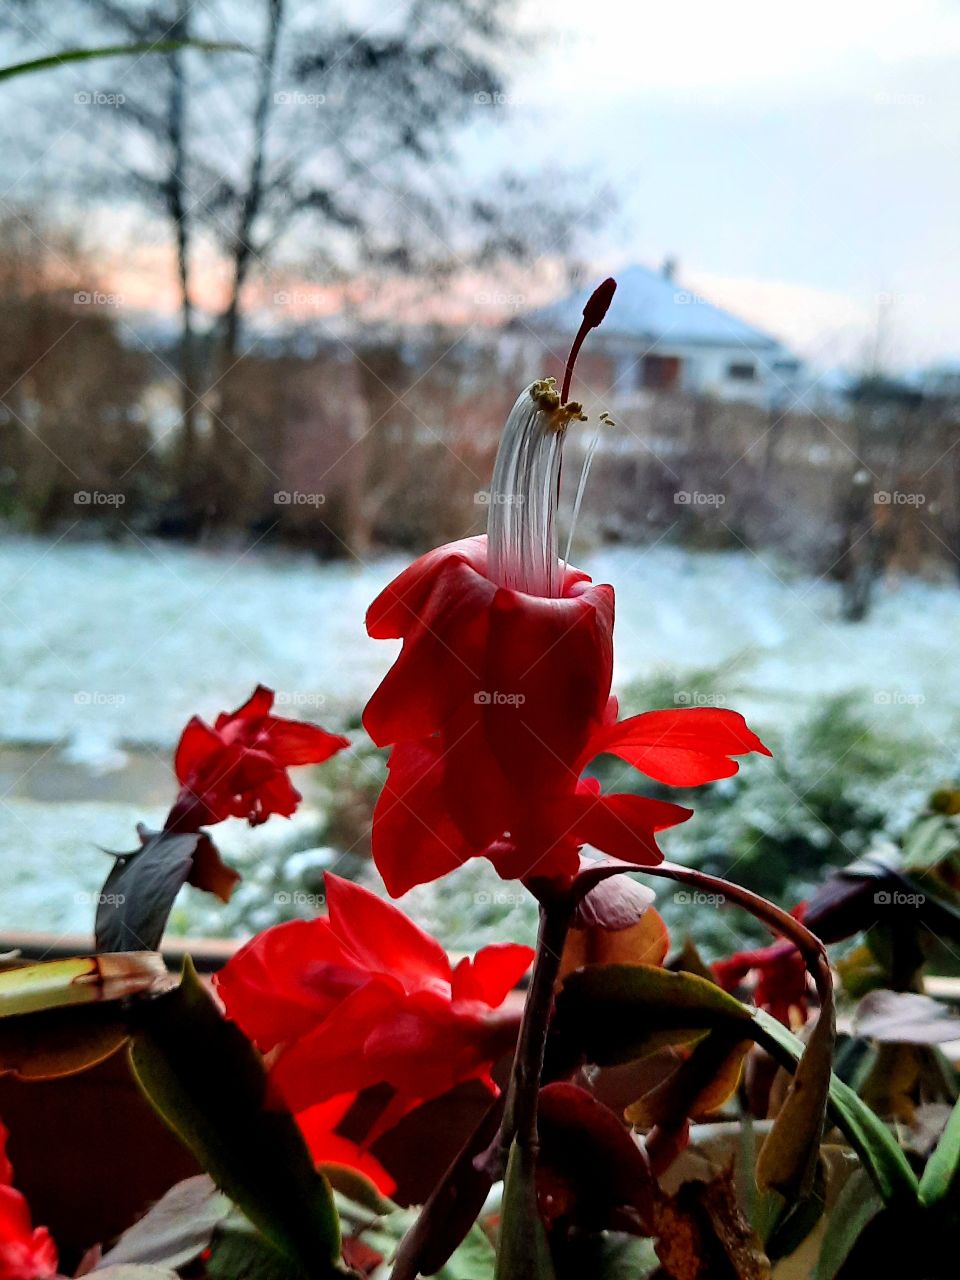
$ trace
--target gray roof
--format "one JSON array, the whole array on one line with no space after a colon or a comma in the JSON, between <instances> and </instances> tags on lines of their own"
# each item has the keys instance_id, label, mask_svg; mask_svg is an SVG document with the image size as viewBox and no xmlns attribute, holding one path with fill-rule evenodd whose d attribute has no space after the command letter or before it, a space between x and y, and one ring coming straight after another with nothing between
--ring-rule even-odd
<instances>
[{"instance_id":1,"label":"gray roof","mask_svg":"<svg viewBox=\"0 0 960 1280\"><path fill-rule=\"evenodd\" d=\"M664 274L636 264L616 273L617 289L600 334L610 337L615 335L648 341L665 337L682 344L726 345L742 343L750 347L780 347L779 340L709 302ZM526 321L532 328L574 334L579 327L582 311L593 289L593 284L547 306L527 313Z\"/></svg>"}]
</instances>

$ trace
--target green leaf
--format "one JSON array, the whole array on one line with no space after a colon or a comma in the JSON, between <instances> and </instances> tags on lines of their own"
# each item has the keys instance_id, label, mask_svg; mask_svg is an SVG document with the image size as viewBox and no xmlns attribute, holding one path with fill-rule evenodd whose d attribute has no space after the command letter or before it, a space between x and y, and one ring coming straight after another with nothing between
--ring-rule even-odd
<instances>
[{"instance_id":1,"label":"green leaf","mask_svg":"<svg viewBox=\"0 0 960 1280\"><path fill-rule=\"evenodd\" d=\"M825 1192L820 1153L832 1074L835 1024L832 984L828 976L822 990L821 1011L795 1070L785 1099L759 1152L756 1168L756 1183L766 1207L778 1206L770 1216L764 1238L769 1256L774 1260L791 1252L819 1221L825 1205Z\"/></svg>"},{"instance_id":2,"label":"green leaf","mask_svg":"<svg viewBox=\"0 0 960 1280\"><path fill-rule=\"evenodd\" d=\"M862 1232L883 1208L883 1204L865 1169L857 1169L851 1174L838 1196L828 1220L826 1232L820 1250L814 1280L833 1280L846 1262Z\"/></svg>"},{"instance_id":3,"label":"green leaf","mask_svg":"<svg viewBox=\"0 0 960 1280\"><path fill-rule=\"evenodd\" d=\"M474 1224L464 1239L444 1266L433 1274L440 1280L494 1280L496 1263L496 1254L486 1234L478 1224Z\"/></svg>"},{"instance_id":4,"label":"green leaf","mask_svg":"<svg viewBox=\"0 0 960 1280\"><path fill-rule=\"evenodd\" d=\"M960 1039L960 1017L946 1004L922 993L879 989L865 995L854 1012L853 1033L881 1043L924 1045L940 1044Z\"/></svg>"},{"instance_id":5,"label":"green leaf","mask_svg":"<svg viewBox=\"0 0 960 1280\"><path fill-rule=\"evenodd\" d=\"M95 1271L120 1264L143 1263L163 1264L170 1268L179 1268L194 1260L210 1243L217 1228L229 1215L232 1207L230 1201L218 1191L207 1175L197 1175L175 1185L140 1219L121 1236L117 1244L104 1255Z\"/></svg>"},{"instance_id":6,"label":"green leaf","mask_svg":"<svg viewBox=\"0 0 960 1280\"><path fill-rule=\"evenodd\" d=\"M588 1236L580 1234L574 1241L566 1242L559 1272L561 1279L592 1280L648 1280L655 1274L662 1275L653 1240L619 1232L607 1231Z\"/></svg>"},{"instance_id":7,"label":"green leaf","mask_svg":"<svg viewBox=\"0 0 960 1280\"><path fill-rule=\"evenodd\" d=\"M826 1205L826 1177L818 1146L815 1151L816 1159L812 1183L808 1192L794 1200L787 1199L780 1192L770 1189L761 1192L758 1198L757 1217L761 1225L760 1233L768 1257L773 1262L793 1254L817 1225L823 1215Z\"/></svg>"},{"instance_id":8,"label":"green leaf","mask_svg":"<svg viewBox=\"0 0 960 1280\"><path fill-rule=\"evenodd\" d=\"M960 1101L954 1106L947 1124L937 1146L927 1161L920 1183L920 1198L922 1203L929 1208L949 1206L954 1215L960 1213Z\"/></svg>"},{"instance_id":9,"label":"green leaf","mask_svg":"<svg viewBox=\"0 0 960 1280\"><path fill-rule=\"evenodd\" d=\"M675 974L641 966L604 966L578 971L567 978L558 997L555 1024L558 1034L579 1047L581 1054L596 1065L612 1065L632 1060L647 1051L652 1027L725 1028L741 1036L751 1036L791 1072L803 1056L804 1046L788 1029L764 1011L750 1009L709 982L684 973ZM887 1127L847 1085L832 1075L828 1095L827 1112L859 1156L885 1203L917 1204L919 1184L903 1152Z\"/></svg>"},{"instance_id":10,"label":"green leaf","mask_svg":"<svg viewBox=\"0 0 960 1280\"><path fill-rule=\"evenodd\" d=\"M342 1274L337 1265L340 1254L339 1225L329 1185L315 1169L294 1119L269 1096L267 1076L259 1054L237 1027L222 1017L187 959L179 988L143 1006L129 1052L137 1081L154 1107L214 1180L281 1254L316 1277Z\"/></svg>"},{"instance_id":11,"label":"green leaf","mask_svg":"<svg viewBox=\"0 0 960 1280\"><path fill-rule=\"evenodd\" d=\"M200 833L159 833L144 834L142 847L127 854L118 856L100 892L95 925L96 947L100 951L156 950L159 946L173 902L192 870L194 854L201 838Z\"/></svg>"},{"instance_id":12,"label":"green leaf","mask_svg":"<svg viewBox=\"0 0 960 1280\"><path fill-rule=\"evenodd\" d=\"M116 1001L171 982L161 957L151 952L76 957L33 964L0 972L0 1018L60 1009L72 1006Z\"/></svg>"},{"instance_id":13,"label":"green leaf","mask_svg":"<svg viewBox=\"0 0 960 1280\"><path fill-rule=\"evenodd\" d=\"M420 1210L416 1208L402 1208L378 1196L379 1204L385 1207L385 1211L371 1207L367 1190L361 1187L359 1200L352 1198L351 1193L337 1188L336 1201L346 1239L354 1238L388 1258L395 1274L399 1246L418 1218ZM438 1280L494 1280L495 1252L484 1230L475 1222L449 1257L439 1266L432 1262L416 1269L416 1274L430 1275Z\"/></svg>"},{"instance_id":14,"label":"green leaf","mask_svg":"<svg viewBox=\"0 0 960 1280\"><path fill-rule=\"evenodd\" d=\"M515 1138L510 1151L505 1178L495 1275L497 1280L556 1280L546 1234L537 1204L534 1154L528 1147L521 1147Z\"/></svg>"},{"instance_id":15,"label":"green leaf","mask_svg":"<svg viewBox=\"0 0 960 1280\"><path fill-rule=\"evenodd\" d=\"M130 996L161 991L174 983L160 956L149 952L72 958L33 964L0 972L0 1075L11 1072L24 1079L50 1079L85 1070L111 1055L127 1038L129 1031L124 1002Z\"/></svg>"},{"instance_id":16,"label":"green leaf","mask_svg":"<svg viewBox=\"0 0 960 1280\"><path fill-rule=\"evenodd\" d=\"M742 1026L745 1036L750 1036L751 1011L714 983L686 972L672 973L657 966L635 965L588 966L567 976L557 1000L555 1026L557 1035L567 1038L596 1065L613 1065L634 1060L664 1043L695 1039L712 1029Z\"/></svg>"},{"instance_id":17,"label":"green leaf","mask_svg":"<svg viewBox=\"0 0 960 1280\"><path fill-rule=\"evenodd\" d=\"M850 1087L833 1075L831 1081L827 1106L828 1114L856 1152L884 1202L916 1205L919 1185L904 1153L887 1127ZM802 1058L803 1044L776 1019L762 1010L754 1012L757 1041L789 1069Z\"/></svg>"},{"instance_id":18,"label":"green leaf","mask_svg":"<svg viewBox=\"0 0 960 1280\"><path fill-rule=\"evenodd\" d=\"M327 1180L333 1191L376 1217L381 1217L396 1211L397 1207L393 1202L383 1195L370 1178L358 1170L343 1164L321 1162L317 1167Z\"/></svg>"},{"instance_id":19,"label":"green leaf","mask_svg":"<svg viewBox=\"0 0 960 1280\"><path fill-rule=\"evenodd\" d=\"M932 814L918 820L907 831L902 841L903 869L907 874L920 874L934 869L955 855L960 849L960 825L955 818L940 814Z\"/></svg>"},{"instance_id":20,"label":"green leaf","mask_svg":"<svg viewBox=\"0 0 960 1280\"><path fill-rule=\"evenodd\" d=\"M97 1280L178 1280L177 1273L167 1268L146 1264L121 1264L96 1270Z\"/></svg>"},{"instance_id":21,"label":"green leaf","mask_svg":"<svg viewBox=\"0 0 960 1280\"><path fill-rule=\"evenodd\" d=\"M254 1230L248 1222L238 1218L216 1235L205 1273L209 1280L310 1280L311 1274L279 1252Z\"/></svg>"},{"instance_id":22,"label":"green leaf","mask_svg":"<svg viewBox=\"0 0 960 1280\"><path fill-rule=\"evenodd\" d=\"M159 947L174 900L184 883L188 883L228 901L241 876L224 864L215 845L206 832L180 833L165 831L151 832L142 824L137 824L141 847L128 853L115 855L116 860L101 890L95 924L97 951L155 950Z\"/></svg>"},{"instance_id":23,"label":"green leaf","mask_svg":"<svg viewBox=\"0 0 960 1280\"><path fill-rule=\"evenodd\" d=\"M184 49L193 49L203 52L250 52L241 44L192 40L161 40L136 42L124 45L112 45L64 50L54 54L0 68L0 81L81 61L98 60L121 56L140 56L175 52Z\"/></svg>"}]
</instances>

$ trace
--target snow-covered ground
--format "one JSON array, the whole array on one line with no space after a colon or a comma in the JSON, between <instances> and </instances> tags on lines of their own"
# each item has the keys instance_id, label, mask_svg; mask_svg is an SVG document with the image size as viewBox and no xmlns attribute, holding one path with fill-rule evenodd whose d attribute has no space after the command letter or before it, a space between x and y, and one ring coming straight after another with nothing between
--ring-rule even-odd
<instances>
[{"instance_id":1,"label":"snow-covered ground","mask_svg":"<svg viewBox=\"0 0 960 1280\"><path fill-rule=\"evenodd\" d=\"M259 680L278 690L281 712L336 725L355 715L391 659L395 647L366 638L362 619L367 604L404 562L394 556L361 568L345 563L322 566L306 555L178 548L165 543L123 545L50 543L30 538L0 541L0 766L5 786L0 801L0 927L86 928L103 857L94 846L128 848L134 822L161 814L171 746L191 713L209 717L242 701ZM954 659L960 628L960 591L952 582L938 585L907 579L884 583L868 621L854 626L840 621L837 586L789 571L750 553L697 553L661 546L606 549L586 559L584 568L617 588L616 685L666 672L676 673L673 696L680 706L720 701L745 711L757 725L788 724L820 695L853 690L879 722L948 743L960 723L960 681ZM708 684L695 673L728 667ZM89 799L77 784L89 778Z\"/></svg>"},{"instance_id":2,"label":"snow-covered ground","mask_svg":"<svg viewBox=\"0 0 960 1280\"><path fill-rule=\"evenodd\" d=\"M166 750L192 713L210 714L241 701L259 680L272 685L292 714L333 721L359 709L393 656L394 646L366 638L362 620L367 603L404 563L394 556L361 568L345 563L322 566L307 556L180 549L170 545L55 545L22 538L0 542L0 741L45 744L66 740L73 759L109 765L111 751L124 741ZM884 585L868 621L854 626L840 621L836 585L796 574L750 553L696 553L663 547L609 549L587 558L583 567L617 588L616 679L618 685L661 669L698 671L738 659L729 687L768 716L824 693L859 687L867 701L936 729L960 707L960 683L950 658L960 630L960 589L905 579ZM700 693L694 688L678 692L695 702Z\"/></svg>"}]
</instances>

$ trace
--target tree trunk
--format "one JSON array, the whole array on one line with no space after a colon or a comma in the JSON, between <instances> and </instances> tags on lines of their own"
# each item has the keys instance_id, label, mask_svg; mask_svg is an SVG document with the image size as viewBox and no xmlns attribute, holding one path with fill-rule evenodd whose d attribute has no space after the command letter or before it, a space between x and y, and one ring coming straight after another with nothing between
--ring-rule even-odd
<instances>
[{"instance_id":1,"label":"tree trunk","mask_svg":"<svg viewBox=\"0 0 960 1280\"><path fill-rule=\"evenodd\" d=\"M170 54L171 88L168 105L168 139L170 147L170 168L167 186L167 208L175 230L178 287L180 295L180 395L181 417L175 473L178 492L188 510L194 505L197 480L197 359L194 314L190 285L190 229L184 195L186 180L186 112L187 92L183 55L178 51ZM180 40L189 38L189 8L187 0L180 0L177 21L170 38Z\"/></svg>"},{"instance_id":2,"label":"tree trunk","mask_svg":"<svg viewBox=\"0 0 960 1280\"><path fill-rule=\"evenodd\" d=\"M251 239L255 222L261 208L264 192L265 155L284 0L268 0L267 32L262 55L259 59L259 72L253 122L253 145L249 169L234 236L232 260L232 276L229 301L219 319L215 384L218 397L211 425L211 447L207 469L212 489L212 514L222 517L234 506L233 499L243 485L253 461L251 453L240 445L236 437L239 424L230 374L240 358L239 350L242 292L256 255Z\"/></svg>"}]
</instances>

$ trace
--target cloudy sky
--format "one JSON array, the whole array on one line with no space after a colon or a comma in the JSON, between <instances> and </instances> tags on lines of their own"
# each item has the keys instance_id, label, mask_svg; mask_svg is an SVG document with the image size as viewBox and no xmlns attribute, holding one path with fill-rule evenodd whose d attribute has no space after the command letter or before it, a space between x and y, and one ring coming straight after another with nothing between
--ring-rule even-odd
<instances>
[{"instance_id":1,"label":"cloudy sky","mask_svg":"<svg viewBox=\"0 0 960 1280\"><path fill-rule=\"evenodd\" d=\"M960 176L960 6L953 0L811 0L799 7L753 1L673 0L667 6L611 0L530 0L523 21L548 40L519 70L503 110L502 130L477 145L583 167L617 187L620 209L590 247L599 267L677 256L684 282L774 328L807 350L855 357L881 321L886 358L899 366L960 355L956 294Z\"/></svg>"},{"instance_id":2,"label":"cloudy sky","mask_svg":"<svg viewBox=\"0 0 960 1280\"><path fill-rule=\"evenodd\" d=\"M599 273L635 262L656 266L668 255L678 259L681 283L779 334L819 363L857 365L878 338L885 363L901 369L960 356L956 292L960 174L960 2L951 0L814 0L790 7L759 0L670 0L670 4L613 0L518 0L521 26L538 38L536 52L510 63L510 89L503 101L481 103L461 145L465 163L479 177L529 157L534 170L550 164L582 174L586 197L614 187L618 204L601 231L585 242L586 255ZM32 77L20 86L25 114L39 117L45 140L39 154L13 171L9 198L70 160L87 122L50 108ZM125 246L129 292L135 299L137 279L152 299L174 295L167 252L160 243L134 260ZM362 25L387 28L398 7L385 0L342 0L341 11ZM87 72L50 76L48 92L71 93ZM77 41L66 9L66 33L37 33L37 41ZM118 242L123 218L111 207L111 239ZM197 0L200 13L213 12L214 0Z\"/></svg>"}]
</instances>

